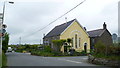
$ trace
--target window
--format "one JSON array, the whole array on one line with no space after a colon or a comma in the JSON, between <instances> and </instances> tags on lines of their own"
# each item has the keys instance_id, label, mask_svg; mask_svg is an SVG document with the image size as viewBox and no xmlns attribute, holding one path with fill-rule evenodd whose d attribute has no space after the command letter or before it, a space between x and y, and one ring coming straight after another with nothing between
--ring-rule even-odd
<instances>
[{"instance_id":1,"label":"window","mask_svg":"<svg viewBox=\"0 0 120 68\"><path fill-rule=\"evenodd\" d=\"M84 50L86 54L87 51L87 43L84 43Z\"/></svg>"},{"instance_id":2,"label":"window","mask_svg":"<svg viewBox=\"0 0 120 68\"><path fill-rule=\"evenodd\" d=\"M92 41L93 45L95 41L93 37Z\"/></svg>"},{"instance_id":3,"label":"window","mask_svg":"<svg viewBox=\"0 0 120 68\"><path fill-rule=\"evenodd\" d=\"M77 34L75 34L75 46L77 49Z\"/></svg>"}]
</instances>

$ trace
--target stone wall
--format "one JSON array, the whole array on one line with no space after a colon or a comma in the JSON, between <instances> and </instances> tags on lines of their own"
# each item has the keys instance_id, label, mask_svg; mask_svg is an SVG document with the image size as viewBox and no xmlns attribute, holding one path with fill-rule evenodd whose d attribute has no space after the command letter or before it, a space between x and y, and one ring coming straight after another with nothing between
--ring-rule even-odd
<instances>
[{"instance_id":1,"label":"stone wall","mask_svg":"<svg viewBox=\"0 0 120 68\"><path fill-rule=\"evenodd\" d=\"M52 45L52 40L59 40L60 38L60 36L55 36L51 37L47 37L43 38L43 44L46 45ZM47 41L47 42L46 43L46 41Z\"/></svg>"},{"instance_id":2,"label":"stone wall","mask_svg":"<svg viewBox=\"0 0 120 68\"><path fill-rule=\"evenodd\" d=\"M119 61L105 60L107 59L99 58L95 58L94 56L90 55L88 57L88 61L89 63L102 65L109 66L116 66L120 65L119 62Z\"/></svg>"},{"instance_id":3,"label":"stone wall","mask_svg":"<svg viewBox=\"0 0 120 68\"><path fill-rule=\"evenodd\" d=\"M107 29L101 36L101 38L100 36L98 40L101 40L103 44L108 46L113 45L112 37L109 33Z\"/></svg>"}]
</instances>

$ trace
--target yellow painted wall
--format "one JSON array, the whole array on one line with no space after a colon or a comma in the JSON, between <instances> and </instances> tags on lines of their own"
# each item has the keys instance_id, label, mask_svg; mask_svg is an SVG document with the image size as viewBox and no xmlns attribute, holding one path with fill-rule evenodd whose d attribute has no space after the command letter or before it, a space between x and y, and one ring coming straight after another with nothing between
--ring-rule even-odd
<instances>
[{"instance_id":1,"label":"yellow painted wall","mask_svg":"<svg viewBox=\"0 0 120 68\"><path fill-rule=\"evenodd\" d=\"M90 48L90 38L89 37L82 28L83 27L79 27L81 26L76 22L72 23L60 36L60 39L64 39L71 38L72 39L73 37L74 42L73 43L74 49L79 52L83 50L84 50L84 43L87 43L87 52L89 52ZM81 41L80 42L80 47L76 48L75 47L75 34L77 34L77 38L79 39L79 37ZM76 41L78 42L77 45L79 45L79 40ZM62 51L65 49L62 47L61 51Z\"/></svg>"}]
</instances>

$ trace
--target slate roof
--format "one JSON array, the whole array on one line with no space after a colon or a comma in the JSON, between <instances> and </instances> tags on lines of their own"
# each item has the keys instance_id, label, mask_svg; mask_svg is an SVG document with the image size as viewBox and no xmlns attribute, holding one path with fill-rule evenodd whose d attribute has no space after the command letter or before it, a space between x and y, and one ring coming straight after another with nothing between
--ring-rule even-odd
<instances>
[{"instance_id":1,"label":"slate roof","mask_svg":"<svg viewBox=\"0 0 120 68\"><path fill-rule=\"evenodd\" d=\"M106 29L99 29L90 31L86 32L88 33L90 37L96 37L101 36Z\"/></svg>"},{"instance_id":2,"label":"slate roof","mask_svg":"<svg viewBox=\"0 0 120 68\"><path fill-rule=\"evenodd\" d=\"M57 36L61 34L72 22L76 20L77 19L74 19L68 22L57 26L50 31L44 38L48 37Z\"/></svg>"}]
</instances>

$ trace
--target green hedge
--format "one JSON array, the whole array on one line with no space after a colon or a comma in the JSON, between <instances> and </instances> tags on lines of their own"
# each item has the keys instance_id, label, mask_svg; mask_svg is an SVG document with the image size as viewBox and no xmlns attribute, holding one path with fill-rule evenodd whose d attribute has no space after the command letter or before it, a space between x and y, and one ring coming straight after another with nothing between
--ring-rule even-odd
<instances>
[{"instance_id":1,"label":"green hedge","mask_svg":"<svg viewBox=\"0 0 120 68\"><path fill-rule=\"evenodd\" d=\"M101 58L109 60L117 60L115 61L120 60L120 56L113 55L107 56L103 54L99 54L101 53L94 55L93 56L97 58Z\"/></svg>"},{"instance_id":2,"label":"green hedge","mask_svg":"<svg viewBox=\"0 0 120 68\"><path fill-rule=\"evenodd\" d=\"M4 52L2 52L2 67L8 66L7 65L7 58Z\"/></svg>"},{"instance_id":3,"label":"green hedge","mask_svg":"<svg viewBox=\"0 0 120 68\"><path fill-rule=\"evenodd\" d=\"M2 54L0 54L0 67L2 67L2 62L1 64L2 60Z\"/></svg>"},{"instance_id":4,"label":"green hedge","mask_svg":"<svg viewBox=\"0 0 120 68\"><path fill-rule=\"evenodd\" d=\"M88 54L83 51L81 52L75 52L73 53L75 54L71 55L67 53L68 52L64 53L54 51L50 51L40 50L33 50L35 51L31 51L31 55L44 56L84 56Z\"/></svg>"},{"instance_id":5,"label":"green hedge","mask_svg":"<svg viewBox=\"0 0 120 68\"><path fill-rule=\"evenodd\" d=\"M93 51L91 51L93 55L94 56L98 58L103 58L111 60L120 60L120 56L119 58L120 54L120 46L118 45L119 46L113 45L111 45L107 46L103 44L103 43L99 41L98 43L97 41L97 44L95 46L94 54Z\"/></svg>"},{"instance_id":6,"label":"green hedge","mask_svg":"<svg viewBox=\"0 0 120 68\"><path fill-rule=\"evenodd\" d=\"M38 51L31 51L31 55L44 56L53 56L55 54L48 52L42 51L36 50Z\"/></svg>"}]
</instances>

